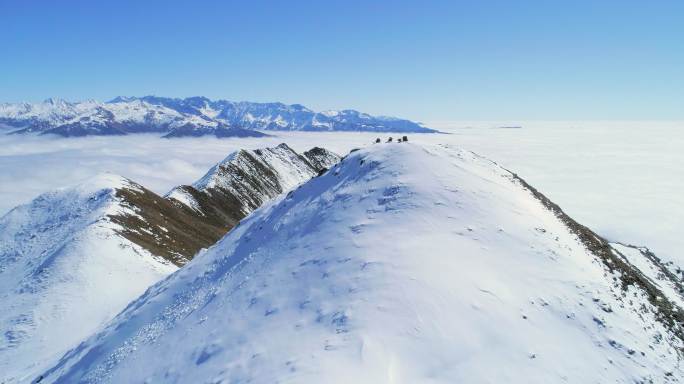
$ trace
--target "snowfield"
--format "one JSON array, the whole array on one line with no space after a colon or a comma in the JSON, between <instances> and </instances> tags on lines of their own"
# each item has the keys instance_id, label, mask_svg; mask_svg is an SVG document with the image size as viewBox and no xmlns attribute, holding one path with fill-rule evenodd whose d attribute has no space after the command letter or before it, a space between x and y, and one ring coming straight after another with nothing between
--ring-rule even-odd
<instances>
[{"instance_id":1,"label":"snowfield","mask_svg":"<svg viewBox=\"0 0 684 384\"><path fill-rule=\"evenodd\" d=\"M64 353L110 320L132 300L140 295L151 285L177 269L171 264L150 254L117 234L115 225L105 218L109 214L119 213L123 209L114 195L114 189L128 185L128 180L112 175L101 175L75 188L47 193L27 205L18 207L0 219L0 328L0 383L24 383L33 379L32 375L54 364Z\"/></svg>"},{"instance_id":2,"label":"snowfield","mask_svg":"<svg viewBox=\"0 0 684 384\"><path fill-rule=\"evenodd\" d=\"M386 383L522 382L619 383L676 381L683 377L680 366L681 340L654 314L657 310L637 285L621 286L622 274L608 269L563 222L507 171L490 161L449 145L377 144L355 152L321 176L254 212L219 242L135 300L107 326L64 356L55 366L33 379L42 383L207 383L211 382Z\"/></svg>"}]
</instances>

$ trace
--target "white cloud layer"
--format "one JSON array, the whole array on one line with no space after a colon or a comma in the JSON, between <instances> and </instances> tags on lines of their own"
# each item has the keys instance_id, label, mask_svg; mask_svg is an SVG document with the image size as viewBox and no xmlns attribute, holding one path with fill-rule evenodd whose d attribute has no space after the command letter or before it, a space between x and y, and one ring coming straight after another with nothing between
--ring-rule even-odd
<instances>
[{"instance_id":1,"label":"white cloud layer","mask_svg":"<svg viewBox=\"0 0 684 384\"><path fill-rule=\"evenodd\" d=\"M449 135L409 135L410 141L449 142L486 156L520 175L557 203L574 218L612 240L650 246L659 256L684 264L684 239L680 236L684 212L684 123L628 123L612 122L590 123L434 123L429 125L453 133ZM237 148L254 148L286 142L297 150L305 150L318 144L344 155L352 148L369 144L379 134L367 133L294 133L278 133L278 137L239 139L193 138L166 140L153 135L141 135L117 137L62 138L0 135L0 215L48 190L75 184L101 172L111 172L128 177L161 194L179 184L190 183L201 176L215 163ZM494 129L498 127L522 125L522 129Z\"/></svg>"}]
</instances>

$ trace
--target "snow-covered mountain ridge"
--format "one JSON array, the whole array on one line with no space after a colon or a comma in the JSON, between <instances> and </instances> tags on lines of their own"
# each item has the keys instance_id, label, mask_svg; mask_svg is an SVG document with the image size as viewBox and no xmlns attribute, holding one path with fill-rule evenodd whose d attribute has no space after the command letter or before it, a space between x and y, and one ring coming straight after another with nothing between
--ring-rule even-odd
<instances>
[{"instance_id":1,"label":"snow-covered mountain ridge","mask_svg":"<svg viewBox=\"0 0 684 384\"><path fill-rule=\"evenodd\" d=\"M0 315L0 383L22 382L55 361L79 341L94 332L148 287L186 263L201 249L211 246L246 215L268 200L316 175L322 168L315 164L339 160L338 156L321 148L315 148L301 155L282 143L279 147L248 151L239 151L227 158L240 159L246 156L259 164L259 168L249 167L231 160L225 160L208 172L213 183L231 186L231 190L203 187L203 203L210 207L219 207L221 215L201 209L192 208L176 200L160 196L132 181L116 175L102 175L78 186L44 194L28 204L14 209L0 219ZM224 201L248 202L242 205L221 205Z\"/></svg>"},{"instance_id":2,"label":"snow-covered mountain ridge","mask_svg":"<svg viewBox=\"0 0 684 384\"><path fill-rule=\"evenodd\" d=\"M623 250L578 224L516 175L477 155L456 148L402 144L379 144L352 153L324 174L255 211L217 244L135 300L106 327L64 356L57 365L34 379L43 383L151 382L340 382L432 382L619 383L680 381L684 377L680 363L684 343L682 332L681 292L662 289L667 280L656 279L634 266L641 261L636 253L625 256Z\"/></svg>"},{"instance_id":3,"label":"snow-covered mountain ridge","mask_svg":"<svg viewBox=\"0 0 684 384\"><path fill-rule=\"evenodd\" d=\"M63 136L114 135L149 132L160 133L167 137L214 135L218 137L253 137L264 136L261 130L356 131L401 132L432 132L419 124L406 120L381 116L373 116L352 110L316 112L297 104L237 102L222 100L215 101L202 97L180 99L146 96L141 98L131 97L118 97L108 102L103 103L92 100L81 102L69 102L59 99L49 99L41 103L10 103L0 104L0 124L15 127L14 133L38 132L42 134L55 134Z\"/></svg>"},{"instance_id":4,"label":"snow-covered mountain ridge","mask_svg":"<svg viewBox=\"0 0 684 384\"><path fill-rule=\"evenodd\" d=\"M316 147L300 155L284 143L272 148L265 148L253 150L240 150L233 153L210 169L206 174L192 185L178 186L167 194L167 198L183 204L197 212L204 217L234 225L241 219L267 201L309 179L338 162L341 158L332 152Z\"/></svg>"},{"instance_id":5,"label":"snow-covered mountain ridge","mask_svg":"<svg viewBox=\"0 0 684 384\"><path fill-rule=\"evenodd\" d=\"M26 382L28 375L53 363L69 348L109 320L131 300L141 294L152 284L175 270L175 266L117 234L122 228L108 218L112 215L131 215L135 213L120 203L115 191L119 189L138 189L127 180L113 175L104 175L74 188L44 194L29 204L16 208L0 219L0 330L0 382Z\"/></svg>"}]
</instances>

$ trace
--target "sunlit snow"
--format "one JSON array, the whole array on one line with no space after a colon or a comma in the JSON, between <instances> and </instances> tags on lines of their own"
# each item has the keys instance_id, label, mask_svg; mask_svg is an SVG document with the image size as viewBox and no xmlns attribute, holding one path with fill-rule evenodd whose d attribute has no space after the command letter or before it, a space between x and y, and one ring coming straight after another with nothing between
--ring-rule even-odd
<instances>
[{"instance_id":1,"label":"sunlit snow","mask_svg":"<svg viewBox=\"0 0 684 384\"><path fill-rule=\"evenodd\" d=\"M605 268L555 216L499 166L467 151L451 147L394 143L375 145L352 154L326 173L255 212L217 244L131 304L108 327L65 356L55 368L46 371L42 383L148 382L181 383L193 382L404 383L505 382L544 383L605 383L664 382L669 375L681 376L676 348L681 347L654 317L643 293L631 287L625 294Z\"/></svg>"}]
</instances>

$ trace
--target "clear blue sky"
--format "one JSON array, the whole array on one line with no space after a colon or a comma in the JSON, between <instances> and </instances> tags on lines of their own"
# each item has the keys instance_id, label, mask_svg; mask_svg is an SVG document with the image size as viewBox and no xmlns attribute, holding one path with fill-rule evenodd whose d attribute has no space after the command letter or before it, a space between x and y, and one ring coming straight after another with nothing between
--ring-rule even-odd
<instances>
[{"instance_id":1,"label":"clear blue sky","mask_svg":"<svg viewBox=\"0 0 684 384\"><path fill-rule=\"evenodd\" d=\"M234 100L279 101L304 104L315 109L353 108L376 114L396 115L422 121L457 120L491 120L684 119L684 1L593 0L589 1L426 1L136 1L0 0L0 101L37 101L51 96L75 100L90 98L106 100L118 95L204 96Z\"/></svg>"}]
</instances>

